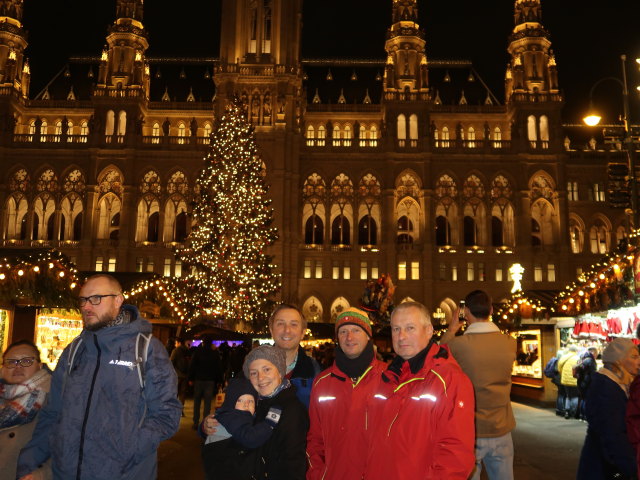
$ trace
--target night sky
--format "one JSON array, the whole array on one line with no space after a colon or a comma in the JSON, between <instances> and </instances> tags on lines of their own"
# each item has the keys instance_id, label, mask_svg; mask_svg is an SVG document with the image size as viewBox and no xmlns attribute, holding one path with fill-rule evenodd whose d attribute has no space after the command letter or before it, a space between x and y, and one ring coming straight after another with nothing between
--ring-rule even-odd
<instances>
[{"instance_id":1,"label":"night sky","mask_svg":"<svg viewBox=\"0 0 640 480\"><path fill-rule=\"evenodd\" d=\"M640 123L640 104L635 86L640 84L640 74L634 58L640 57L640 0L543 0L543 24L549 31L558 66L561 88L566 96L565 123L577 123L588 103L588 91L598 79L608 76L621 77L620 54L628 55L628 77L632 102L632 123ZM503 80L508 57L506 50L513 25L513 0L459 0L437 1L419 0L421 26L426 32L428 59L465 59L473 61L476 69L500 100L504 99ZM106 28L114 20L116 0L25 0L24 24L29 33L28 55L31 63L32 79L31 95L38 93L53 75L62 68L70 55L99 55L105 42ZM391 17L391 0L304 0L302 58L334 57L385 58L384 39ZM150 35L149 56L198 56L217 57L219 45L220 0L182 0L178 2L146 0L144 24ZM594 95L596 104L608 103L611 112L621 112L621 89L613 81L601 83Z\"/></svg>"}]
</instances>

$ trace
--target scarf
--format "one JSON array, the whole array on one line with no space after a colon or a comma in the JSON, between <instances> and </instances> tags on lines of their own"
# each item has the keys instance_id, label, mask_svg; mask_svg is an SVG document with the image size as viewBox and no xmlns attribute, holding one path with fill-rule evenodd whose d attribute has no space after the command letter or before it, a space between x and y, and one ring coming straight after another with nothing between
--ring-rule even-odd
<instances>
[{"instance_id":1,"label":"scarf","mask_svg":"<svg viewBox=\"0 0 640 480\"><path fill-rule=\"evenodd\" d=\"M355 379L360 378L365 371L370 366L375 354L372 342L370 340L363 351L358 357L351 359L346 356L339 346L336 346L335 351L335 358L336 366L351 379Z\"/></svg>"},{"instance_id":2,"label":"scarf","mask_svg":"<svg viewBox=\"0 0 640 480\"><path fill-rule=\"evenodd\" d=\"M131 322L131 313L124 308L121 308L119 313L113 320L108 323L105 327L109 327Z\"/></svg>"},{"instance_id":3,"label":"scarf","mask_svg":"<svg viewBox=\"0 0 640 480\"><path fill-rule=\"evenodd\" d=\"M632 375L623 368L618 365L617 371L610 369L605 366L600 369L598 373L602 374L609 378L617 384L624 391L627 398L629 397L629 387L635 376Z\"/></svg>"},{"instance_id":4,"label":"scarf","mask_svg":"<svg viewBox=\"0 0 640 480\"><path fill-rule=\"evenodd\" d=\"M0 429L8 428L29 423L35 418L45 401L49 388L51 376L47 370L43 368L34 374L30 379L23 383L15 384L0 383Z\"/></svg>"},{"instance_id":5,"label":"scarf","mask_svg":"<svg viewBox=\"0 0 640 480\"><path fill-rule=\"evenodd\" d=\"M279 394L279 393L285 389L290 387L291 385L290 381L286 378L283 378L283 379L280 385L270 394L265 396L259 395L260 400L261 399L272 398Z\"/></svg>"}]
</instances>

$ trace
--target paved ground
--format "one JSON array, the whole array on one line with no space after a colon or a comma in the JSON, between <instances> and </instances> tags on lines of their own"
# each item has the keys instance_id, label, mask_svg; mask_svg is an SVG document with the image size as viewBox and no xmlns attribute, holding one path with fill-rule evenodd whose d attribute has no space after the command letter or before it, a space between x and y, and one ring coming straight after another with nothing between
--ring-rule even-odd
<instances>
[{"instance_id":1,"label":"paved ground","mask_svg":"<svg viewBox=\"0 0 640 480\"><path fill-rule=\"evenodd\" d=\"M575 478L578 461L586 430L586 424L575 420L566 420L555 415L554 410L528 406L520 403L513 403L518 426L513 434L515 449L514 475L516 480L565 480ZM192 420L192 402L188 399L179 432L171 439L162 443L159 449L159 480L203 480L200 456L200 440L191 428Z\"/></svg>"}]
</instances>

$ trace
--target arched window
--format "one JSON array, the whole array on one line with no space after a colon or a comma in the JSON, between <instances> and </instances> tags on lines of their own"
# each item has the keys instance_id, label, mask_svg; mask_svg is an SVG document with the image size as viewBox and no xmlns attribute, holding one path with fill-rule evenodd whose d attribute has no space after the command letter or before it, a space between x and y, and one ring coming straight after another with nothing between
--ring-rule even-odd
<instances>
[{"instance_id":1,"label":"arched window","mask_svg":"<svg viewBox=\"0 0 640 480\"><path fill-rule=\"evenodd\" d=\"M331 241L332 245L350 245L350 223L346 216L340 214L333 219L331 230Z\"/></svg>"},{"instance_id":2,"label":"arched window","mask_svg":"<svg viewBox=\"0 0 640 480\"><path fill-rule=\"evenodd\" d=\"M527 133L530 144L533 148L536 148L537 142L537 131L536 120L534 116L530 115L527 120Z\"/></svg>"},{"instance_id":3,"label":"arched window","mask_svg":"<svg viewBox=\"0 0 640 480\"><path fill-rule=\"evenodd\" d=\"M352 143L352 133L351 126L347 124L344 128L343 137L344 139L343 146L349 147Z\"/></svg>"},{"instance_id":4,"label":"arched window","mask_svg":"<svg viewBox=\"0 0 640 480\"><path fill-rule=\"evenodd\" d=\"M472 246L477 245L477 229L475 219L469 216L464 216L463 223L463 240L465 246Z\"/></svg>"},{"instance_id":5,"label":"arched window","mask_svg":"<svg viewBox=\"0 0 640 480\"><path fill-rule=\"evenodd\" d=\"M305 244L310 245L322 245L324 242L324 225L322 219L318 215L314 214L307 219L305 226Z\"/></svg>"},{"instance_id":6,"label":"arched window","mask_svg":"<svg viewBox=\"0 0 640 480\"><path fill-rule=\"evenodd\" d=\"M539 121L539 127L541 144L542 148L548 148L549 136L549 132L548 117L545 115L541 115Z\"/></svg>"},{"instance_id":7,"label":"arched window","mask_svg":"<svg viewBox=\"0 0 640 480\"><path fill-rule=\"evenodd\" d=\"M187 141L185 140L186 134L186 127L184 122L179 122L178 127L178 144L183 144Z\"/></svg>"},{"instance_id":8,"label":"arched window","mask_svg":"<svg viewBox=\"0 0 640 480\"><path fill-rule=\"evenodd\" d=\"M322 304L318 298L314 296L307 299L304 303L302 309L303 315L307 322L322 322L323 313L323 309Z\"/></svg>"},{"instance_id":9,"label":"arched window","mask_svg":"<svg viewBox=\"0 0 640 480\"><path fill-rule=\"evenodd\" d=\"M157 144L161 143L160 142L160 126L158 122L154 122L152 128L152 143Z\"/></svg>"},{"instance_id":10,"label":"arched window","mask_svg":"<svg viewBox=\"0 0 640 480\"><path fill-rule=\"evenodd\" d=\"M418 118L416 114L411 114L409 118L409 130L410 146L413 148L417 147L418 139Z\"/></svg>"},{"instance_id":11,"label":"arched window","mask_svg":"<svg viewBox=\"0 0 640 480\"><path fill-rule=\"evenodd\" d=\"M203 134L206 139L206 142L209 144L212 131L212 127L210 123L208 123L208 122L204 124L203 130Z\"/></svg>"},{"instance_id":12,"label":"arched window","mask_svg":"<svg viewBox=\"0 0 640 480\"><path fill-rule=\"evenodd\" d=\"M447 126L443 126L442 131L441 147L446 148L450 147L450 134L449 130Z\"/></svg>"},{"instance_id":13,"label":"arched window","mask_svg":"<svg viewBox=\"0 0 640 480\"><path fill-rule=\"evenodd\" d=\"M307 146L314 146L315 142L315 131L313 125L308 125L307 130L306 136L307 142L306 141Z\"/></svg>"},{"instance_id":14,"label":"arched window","mask_svg":"<svg viewBox=\"0 0 640 480\"><path fill-rule=\"evenodd\" d=\"M111 136L114 134L115 126L115 114L113 110L109 110L106 115L105 134L107 136Z\"/></svg>"},{"instance_id":15,"label":"arched window","mask_svg":"<svg viewBox=\"0 0 640 480\"><path fill-rule=\"evenodd\" d=\"M360 245L377 245L377 225L375 221L371 215L367 215L362 217L359 223L358 228L358 236Z\"/></svg>"},{"instance_id":16,"label":"arched window","mask_svg":"<svg viewBox=\"0 0 640 480\"><path fill-rule=\"evenodd\" d=\"M322 125L321 124L318 128L317 142L317 146L325 146L326 131L324 126Z\"/></svg>"},{"instance_id":17,"label":"arched window","mask_svg":"<svg viewBox=\"0 0 640 480\"><path fill-rule=\"evenodd\" d=\"M126 133L127 125L127 118L126 111L122 110L119 112L118 119L118 131L117 133L119 137L123 137ZM123 140L119 140L120 142Z\"/></svg>"},{"instance_id":18,"label":"arched window","mask_svg":"<svg viewBox=\"0 0 640 480\"><path fill-rule=\"evenodd\" d=\"M598 219L590 229L590 242L591 252L594 253L605 254L609 249L609 232L603 221Z\"/></svg>"},{"instance_id":19,"label":"arched window","mask_svg":"<svg viewBox=\"0 0 640 480\"><path fill-rule=\"evenodd\" d=\"M496 216L492 216L491 225L491 230L492 246L496 246L496 247L504 245L503 236L503 223L501 219Z\"/></svg>"},{"instance_id":20,"label":"arched window","mask_svg":"<svg viewBox=\"0 0 640 480\"><path fill-rule=\"evenodd\" d=\"M406 118L404 114L400 114L397 118L397 133L398 145L403 148L406 144L407 133Z\"/></svg>"},{"instance_id":21,"label":"arched window","mask_svg":"<svg viewBox=\"0 0 640 480\"><path fill-rule=\"evenodd\" d=\"M413 223L408 216L404 215L398 219L397 228L397 244L408 244L413 243L413 235L414 227Z\"/></svg>"},{"instance_id":22,"label":"arched window","mask_svg":"<svg viewBox=\"0 0 640 480\"><path fill-rule=\"evenodd\" d=\"M359 145L360 147L364 147L368 146L367 138L367 131L364 125L360 125L359 130Z\"/></svg>"},{"instance_id":23,"label":"arched window","mask_svg":"<svg viewBox=\"0 0 640 480\"><path fill-rule=\"evenodd\" d=\"M493 144L494 148L501 148L502 146L502 139L501 130L499 127L495 127L494 131L493 140L494 140Z\"/></svg>"},{"instance_id":24,"label":"arched window","mask_svg":"<svg viewBox=\"0 0 640 480\"><path fill-rule=\"evenodd\" d=\"M333 128L333 146L340 146L341 144L341 138L340 127L336 124Z\"/></svg>"},{"instance_id":25,"label":"arched window","mask_svg":"<svg viewBox=\"0 0 640 480\"><path fill-rule=\"evenodd\" d=\"M369 142L369 146L373 147L377 146L378 132L378 131L375 125L372 125L370 129Z\"/></svg>"},{"instance_id":26,"label":"arched window","mask_svg":"<svg viewBox=\"0 0 640 480\"><path fill-rule=\"evenodd\" d=\"M540 246L542 243L540 236L541 229L539 223L536 219L532 218L531 221L531 230L532 234L531 241L532 246Z\"/></svg>"},{"instance_id":27,"label":"arched window","mask_svg":"<svg viewBox=\"0 0 640 480\"><path fill-rule=\"evenodd\" d=\"M445 246L451 244L451 237L450 239L451 231L449 222L446 217L442 215L438 215L435 222L436 234L436 246Z\"/></svg>"},{"instance_id":28,"label":"arched window","mask_svg":"<svg viewBox=\"0 0 640 480\"><path fill-rule=\"evenodd\" d=\"M584 228L580 222L574 218L570 218L569 229L570 241L571 249L572 253L577 254L582 252L584 247Z\"/></svg>"},{"instance_id":29,"label":"arched window","mask_svg":"<svg viewBox=\"0 0 640 480\"><path fill-rule=\"evenodd\" d=\"M469 127L468 131L467 140L467 147L470 148L474 148L476 147L475 136L475 130L473 127Z\"/></svg>"}]
</instances>

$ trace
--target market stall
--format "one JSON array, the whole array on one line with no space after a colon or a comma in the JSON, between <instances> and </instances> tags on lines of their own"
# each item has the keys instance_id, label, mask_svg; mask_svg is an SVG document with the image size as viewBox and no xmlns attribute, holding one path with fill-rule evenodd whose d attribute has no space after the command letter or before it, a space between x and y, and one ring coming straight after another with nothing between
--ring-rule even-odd
<instances>
[{"instance_id":1,"label":"market stall","mask_svg":"<svg viewBox=\"0 0 640 480\"><path fill-rule=\"evenodd\" d=\"M62 351L71 340L80 333L82 326L80 313L77 309L77 297L79 289L79 275L73 264L59 251L48 249L18 250L0 250L0 345L4 351L9 343L22 339L33 340L40 350L43 362L54 368Z\"/></svg>"}]
</instances>

